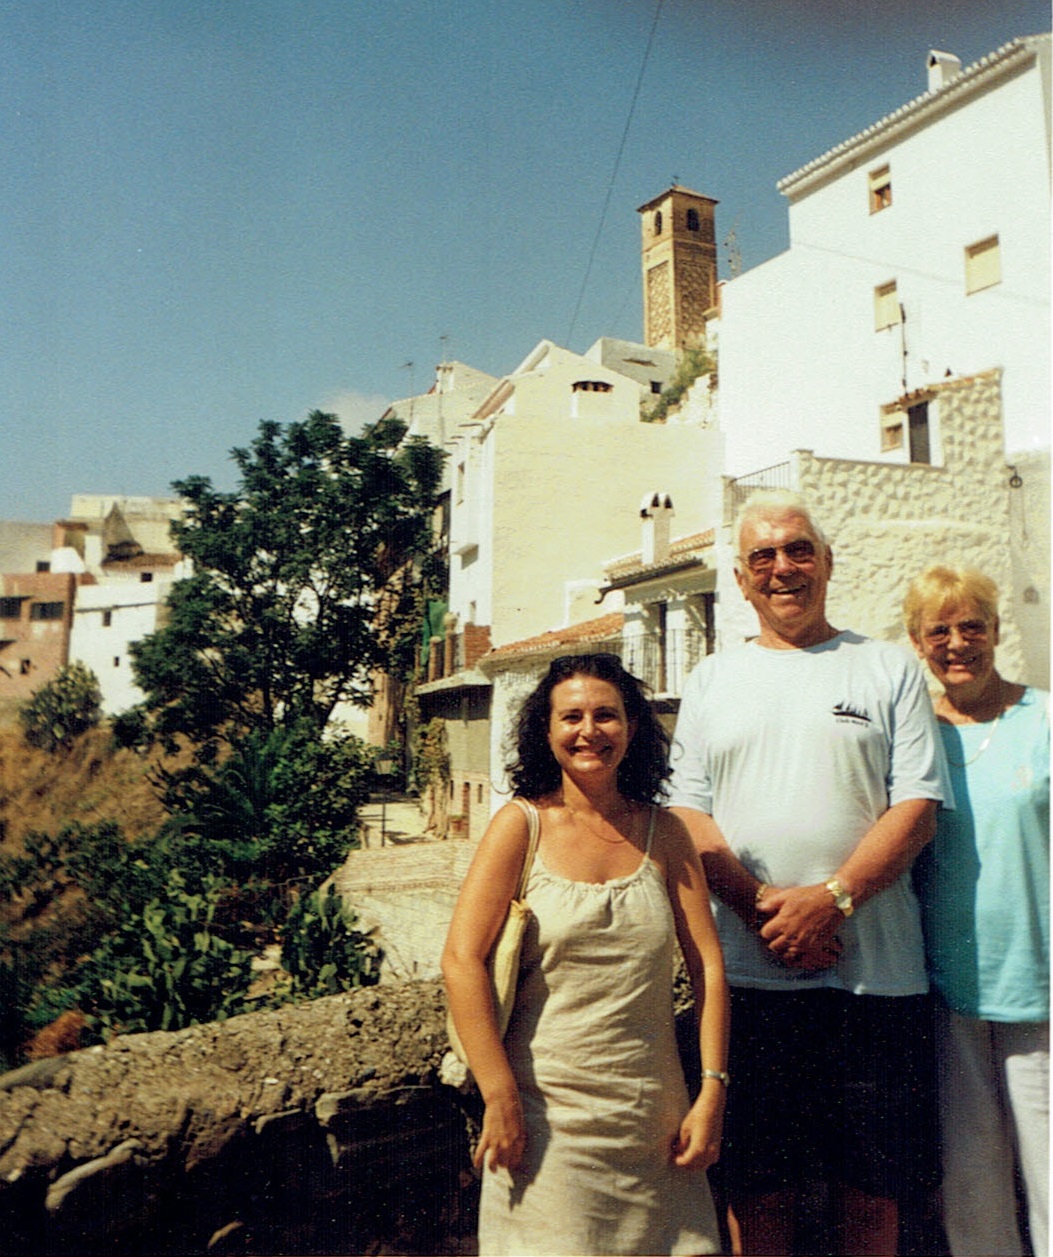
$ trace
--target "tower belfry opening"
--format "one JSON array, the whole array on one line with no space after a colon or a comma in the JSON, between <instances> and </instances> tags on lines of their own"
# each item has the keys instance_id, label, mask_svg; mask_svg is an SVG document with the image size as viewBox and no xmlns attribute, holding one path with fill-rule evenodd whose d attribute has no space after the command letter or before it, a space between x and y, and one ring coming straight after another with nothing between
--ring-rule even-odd
<instances>
[{"instance_id":1,"label":"tower belfry opening","mask_svg":"<svg viewBox=\"0 0 1053 1257\"><path fill-rule=\"evenodd\" d=\"M716 200L675 184L665 192L640 207L642 238L642 265L644 308L644 342L649 346L677 351L705 344L705 315L716 303L717 267L715 216Z\"/></svg>"}]
</instances>

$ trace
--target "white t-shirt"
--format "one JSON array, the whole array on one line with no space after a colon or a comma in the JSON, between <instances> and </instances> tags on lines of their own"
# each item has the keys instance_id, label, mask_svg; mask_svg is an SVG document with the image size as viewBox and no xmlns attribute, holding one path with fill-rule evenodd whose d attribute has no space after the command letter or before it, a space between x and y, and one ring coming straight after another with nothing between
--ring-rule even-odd
<instances>
[{"instance_id":1,"label":"white t-shirt","mask_svg":"<svg viewBox=\"0 0 1053 1257\"><path fill-rule=\"evenodd\" d=\"M755 642L706 658L686 681L672 752L674 773L668 805L693 808L711 814L737 858L762 881L783 886L823 883L833 875L873 823L894 803L917 798L943 800L953 806L938 730L922 674L915 660L900 647L845 631L816 647L776 650ZM735 913L717 900L715 906L729 980L733 985L775 989L833 987L858 993L904 995L927 991L919 910L907 872L889 887L860 906L838 931L845 949L835 968L806 973L784 967Z\"/></svg>"}]
</instances>

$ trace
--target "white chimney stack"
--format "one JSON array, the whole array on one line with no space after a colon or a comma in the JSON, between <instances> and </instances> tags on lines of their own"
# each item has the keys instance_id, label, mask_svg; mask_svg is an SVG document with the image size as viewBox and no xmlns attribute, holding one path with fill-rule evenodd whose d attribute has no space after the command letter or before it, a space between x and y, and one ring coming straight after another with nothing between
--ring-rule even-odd
<instances>
[{"instance_id":1,"label":"white chimney stack","mask_svg":"<svg viewBox=\"0 0 1053 1257\"><path fill-rule=\"evenodd\" d=\"M673 504L669 495L657 492L645 495L641 503L640 514L643 522L642 529L642 561L645 566L651 566L667 561L670 551L670 540L671 520L674 514Z\"/></svg>"},{"instance_id":2,"label":"white chimney stack","mask_svg":"<svg viewBox=\"0 0 1053 1257\"><path fill-rule=\"evenodd\" d=\"M927 64L928 70L928 91L934 91L939 90L947 85L961 73L961 60L953 54L936 50L931 50L928 56Z\"/></svg>"}]
</instances>

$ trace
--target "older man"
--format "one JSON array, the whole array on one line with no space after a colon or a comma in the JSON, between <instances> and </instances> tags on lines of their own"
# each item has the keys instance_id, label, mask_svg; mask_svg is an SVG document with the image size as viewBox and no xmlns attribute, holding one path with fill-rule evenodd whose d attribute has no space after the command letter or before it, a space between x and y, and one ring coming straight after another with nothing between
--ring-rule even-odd
<instances>
[{"instance_id":1,"label":"older man","mask_svg":"<svg viewBox=\"0 0 1053 1257\"><path fill-rule=\"evenodd\" d=\"M715 897L732 998L731 1076L723 1166L731 1206L741 1232L744 1254L792 1254L795 1210L803 1188L816 1180L828 1182L835 1209L836 1249L845 1254L895 1254L900 1200L932 1172L931 1121L918 1120L931 1098L925 965L917 904L910 886L909 867L932 833L937 801L947 798L940 742L922 674L905 649L832 628L825 615L833 554L803 499L772 491L751 497L738 520L736 578L760 625L756 640L706 659L686 683L673 750L672 806L693 833Z\"/></svg>"}]
</instances>

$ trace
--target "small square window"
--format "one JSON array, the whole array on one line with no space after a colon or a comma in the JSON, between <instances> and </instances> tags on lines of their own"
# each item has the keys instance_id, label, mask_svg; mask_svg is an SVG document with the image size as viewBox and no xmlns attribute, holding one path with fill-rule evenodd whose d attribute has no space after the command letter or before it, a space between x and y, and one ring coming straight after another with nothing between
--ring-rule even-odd
<instances>
[{"instance_id":1,"label":"small square window","mask_svg":"<svg viewBox=\"0 0 1053 1257\"><path fill-rule=\"evenodd\" d=\"M896 281L891 281L885 284L877 286L874 290L874 302L875 330L879 331L900 324L902 317Z\"/></svg>"},{"instance_id":2,"label":"small square window","mask_svg":"<svg viewBox=\"0 0 1053 1257\"><path fill-rule=\"evenodd\" d=\"M0 618L5 619L16 619L20 618L22 598L18 597L0 597Z\"/></svg>"},{"instance_id":3,"label":"small square window","mask_svg":"<svg viewBox=\"0 0 1053 1257\"><path fill-rule=\"evenodd\" d=\"M965 280L966 294L968 295L1001 283L1000 245L998 235L994 235L965 248Z\"/></svg>"},{"instance_id":4,"label":"small square window","mask_svg":"<svg viewBox=\"0 0 1053 1257\"><path fill-rule=\"evenodd\" d=\"M154 577L154 572L142 572L140 575L140 583L149 583L153 581Z\"/></svg>"},{"instance_id":5,"label":"small square window","mask_svg":"<svg viewBox=\"0 0 1053 1257\"><path fill-rule=\"evenodd\" d=\"M903 447L904 433L904 414L900 411L893 411L883 416L881 424L881 452L886 453Z\"/></svg>"},{"instance_id":6,"label":"small square window","mask_svg":"<svg viewBox=\"0 0 1053 1257\"><path fill-rule=\"evenodd\" d=\"M869 173L868 180L869 209L872 214L888 208L892 205L892 193L890 168L887 164Z\"/></svg>"}]
</instances>

